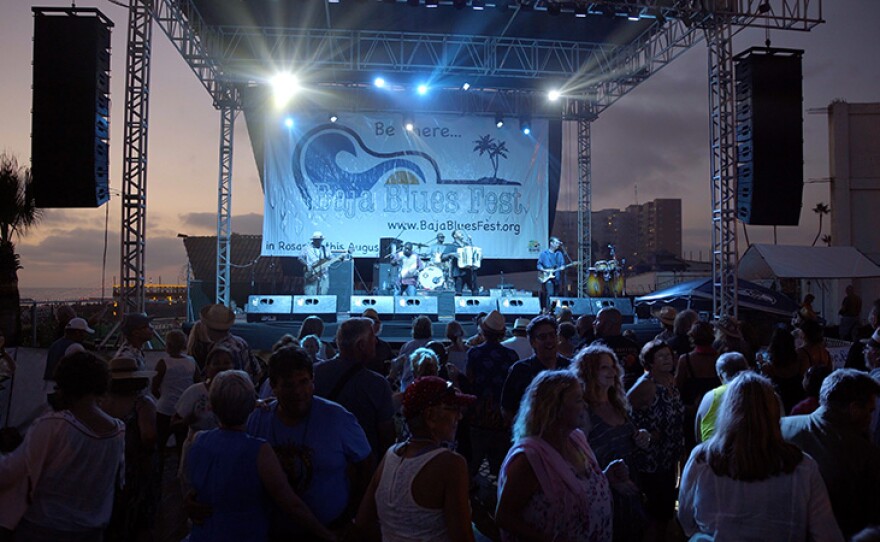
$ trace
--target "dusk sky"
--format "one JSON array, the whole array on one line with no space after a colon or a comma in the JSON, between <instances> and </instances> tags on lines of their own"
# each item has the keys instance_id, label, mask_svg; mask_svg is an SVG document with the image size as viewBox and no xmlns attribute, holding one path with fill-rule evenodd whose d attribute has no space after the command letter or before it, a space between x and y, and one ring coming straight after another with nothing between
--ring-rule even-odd
<instances>
[{"instance_id":1,"label":"dusk sky","mask_svg":"<svg viewBox=\"0 0 880 542\"><path fill-rule=\"evenodd\" d=\"M634 202L636 184L640 203L659 197L683 199L683 256L708 258L710 223L707 61L706 44L701 42L603 113L592 129L593 209L621 208ZM212 235L216 231L219 113L213 109L210 97L161 31L155 27L151 86L146 257L148 282L182 282L185 272L185 251L177 234ZM880 101L880 31L880 3L876 0L826 0L823 4L824 23L808 33L772 31L772 46L804 49L804 176L806 184L800 227L779 227L779 244L810 244L817 231L818 221L811 209L819 202L829 203L828 132L824 109L836 98L852 103ZM20 287L100 287L106 207L82 210L46 210L43 222L16 243L23 267L19 272ZM0 7L0 150L13 154L26 166L30 158L33 4L24 0L2 0ZM234 233L261 234L263 198L243 115L236 122L232 213ZM111 140L111 185L118 195L121 180L126 24L127 10L104 0L78 7L99 7L113 22ZM119 274L120 205L117 195L109 202L109 234L106 270L107 284ZM764 44L764 30L747 30L736 35L734 52ZM751 242L772 242L772 227L748 227ZM46 0L37 5L67 7L71 4Z\"/></svg>"}]
</instances>

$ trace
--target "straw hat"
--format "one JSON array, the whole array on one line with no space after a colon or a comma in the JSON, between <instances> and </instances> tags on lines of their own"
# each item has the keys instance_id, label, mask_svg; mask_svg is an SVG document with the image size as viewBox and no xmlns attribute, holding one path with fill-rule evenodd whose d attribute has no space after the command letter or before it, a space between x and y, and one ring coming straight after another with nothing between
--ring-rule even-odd
<instances>
[{"instance_id":1,"label":"straw hat","mask_svg":"<svg viewBox=\"0 0 880 542\"><path fill-rule=\"evenodd\" d=\"M674 307L670 306L663 306L658 314L658 318L662 323L670 326L674 324L675 317L677 316L677 311Z\"/></svg>"},{"instance_id":2,"label":"straw hat","mask_svg":"<svg viewBox=\"0 0 880 542\"><path fill-rule=\"evenodd\" d=\"M113 358L109 363L109 368L111 375L111 380L116 381L122 380L149 379L156 375L156 371L142 370L138 370L138 365L136 360L131 358L120 358Z\"/></svg>"},{"instance_id":3,"label":"straw hat","mask_svg":"<svg viewBox=\"0 0 880 542\"><path fill-rule=\"evenodd\" d=\"M530 320L526 318L517 318L514 323L513 330L518 331L526 331L530 322Z\"/></svg>"},{"instance_id":4,"label":"straw hat","mask_svg":"<svg viewBox=\"0 0 880 542\"><path fill-rule=\"evenodd\" d=\"M742 339L742 335L740 329L740 325L737 319L732 316L725 316L715 322L715 327L724 334L732 338Z\"/></svg>"},{"instance_id":5,"label":"straw hat","mask_svg":"<svg viewBox=\"0 0 880 542\"><path fill-rule=\"evenodd\" d=\"M200 320L209 329L220 331L225 331L230 329L234 323L235 319L235 315L233 311L224 305L220 304L211 304L203 307L200 311Z\"/></svg>"},{"instance_id":6,"label":"straw hat","mask_svg":"<svg viewBox=\"0 0 880 542\"><path fill-rule=\"evenodd\" d=\"M314 231L311 237L312 241L313 240L319 239L323 241L324 237L321 231Z\"/></svg>"},{"instance_id":7,"label":"straw hat","mask_svg":"<svg viewBox=\"0 0 880 542\"><path fill-rule=\"evenodd\" d=\"M481 321L481 325L485 330L499 333L503 333L506 329L506 324L503 315L497 310L493 310Z\"/></svg>"}]
</instances>

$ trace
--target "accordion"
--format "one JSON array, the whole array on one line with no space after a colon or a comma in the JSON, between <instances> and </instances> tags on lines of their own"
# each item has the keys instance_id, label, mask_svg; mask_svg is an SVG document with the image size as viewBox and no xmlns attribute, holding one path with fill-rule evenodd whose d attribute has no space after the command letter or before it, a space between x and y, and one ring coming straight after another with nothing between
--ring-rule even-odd
<instances>
[{"instance_id":1,"label":"accordion","mask_svg":"<svg viewBox=\"0 0 880 542\"><path fill-rule=\"evenodd\" d=\"M466 268L471 269L479 269L481 265L482 255L482 250L480 247L470 246L458 247L456 251L457 255L457 267L464 269Z\"/></svg>"}]
</instances>

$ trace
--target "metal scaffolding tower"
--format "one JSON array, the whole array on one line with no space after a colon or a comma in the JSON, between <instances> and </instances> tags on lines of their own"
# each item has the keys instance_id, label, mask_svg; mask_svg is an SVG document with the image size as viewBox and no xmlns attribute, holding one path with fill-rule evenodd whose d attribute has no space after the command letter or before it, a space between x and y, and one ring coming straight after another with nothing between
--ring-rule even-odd
<instances>
[{"instance_id":1,"label":"metal scaffolding tower","mask_svg":"<svg viewBox=\"0 0 880 542\"><path fill-rule=\"evenodd\" d=\"M230 251L231 229L231 201L234 125L238 110L237 93L232 86L222 85L221 90L226 96L219 104L221 116L220 129L220 146L219 159L220 165L218 183L217 249L217 274L215 302L229 307L230 301Z\"/></svg>"},{"instance_id":2,"label":"metal scaffolding tower","mask_svg":"<svg viewBox=\"0 0 880 542\"><path fill-rule=\"evenodd\" d=\"M588 270L592 263L591 247L592 243L591 217L591 122L587 119L578 119L577 124L577 151L578 185L578 260L581 264L578 273L578 282L577 293L578 297L588 297L587 285Z\"/></svg>"},{"instance_id":3,"label":"metal scaffolding tower","mask_svg":"<svg viewBox=\"0 0 880 542\"><path fill-rule=\"evenodd\" d=\"M128 21L123 152L121 250L120 318L129 312L145 312L145 273L147 160L149 93L152 35L152 0L131 0Z\"/></svg>"}]
</instances>

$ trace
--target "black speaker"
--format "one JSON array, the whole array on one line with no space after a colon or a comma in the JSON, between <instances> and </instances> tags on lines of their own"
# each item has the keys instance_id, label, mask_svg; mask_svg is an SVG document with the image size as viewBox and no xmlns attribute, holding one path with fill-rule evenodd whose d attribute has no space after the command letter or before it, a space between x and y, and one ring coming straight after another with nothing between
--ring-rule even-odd
<instances>
[{"instance_id":1,"label":"black speaker","mask_svg":"<svg viewBox=\"0 0 880 542\"><path fill-rule=\"evenodd\" d=\"M400 239L387 237L380 238L380 251L379 256L380 260L388 261L388 256L397 251L401 250L403 243Z\"/></svg>"},{"instance_id":2,"label":"black speaker","mask_svg":"<svg viewBox=\"0 0 880 542\"><path fill-rule=\"evenodd\" d=\"M46 8L34 7L33 111L32 116L32 172L36 206L67 208L99 206L109 200L108 146L109 138L110 34L113 23L95 8Z\"/></svg>"},{"instance_id":3,"label":"black speaker","mask_svg":"<svg viewBox=\"0 0 880 542\"><path fill-rule=\"evenodd\" d=\"M349 312L351 305L351 298L353 291L354 264L352 259L348 259L331 265L328 275L329 280L328 289L328 295L337 295L337 312Z\"/></svg>"},{"instance_id":4,"label":"black speaker","mask_svg":"<svg viewBox=\"0 0 880 542\"><path fill-rule=\"evenodd\" d=\"M373 279L372 286L373 292L377 295L395 295L398 282L399 282L399 267L391 265L390 263L379 262L374 264L373 269Z\"/></svg>"},{"instance_id":5,"label":"black speaker","mask_svg":"<svg viewBox=\"0 0 880 542\"><path fill-rule=\"evenodd\" d=\"M753 48L735 56L735 68L737 164L737 217L746 224L761 225L798 225L803 196L802 50Z\"/></svg>"}]
</instances>

